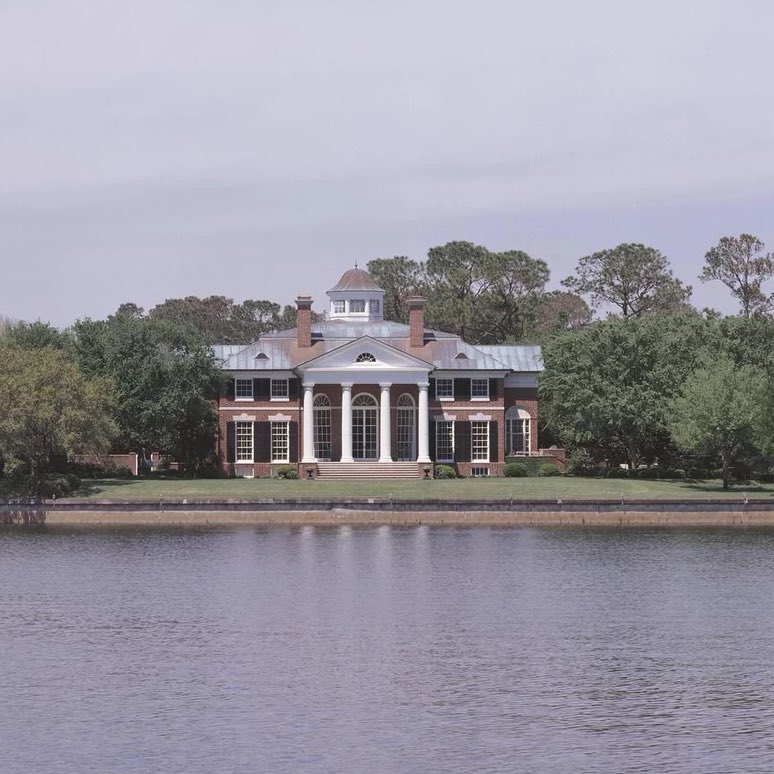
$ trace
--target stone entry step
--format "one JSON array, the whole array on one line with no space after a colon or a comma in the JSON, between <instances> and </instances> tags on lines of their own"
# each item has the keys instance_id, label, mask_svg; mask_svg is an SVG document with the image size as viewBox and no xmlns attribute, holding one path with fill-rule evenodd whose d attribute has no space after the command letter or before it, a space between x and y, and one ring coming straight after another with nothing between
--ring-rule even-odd
<instances>
[{"instance_id":1,"label":"stone entry step","mask_svg":"<svg viewBox=\"0 0 774 774\"><path fill-rule=\"evenodd\" d=\"M318 478L327 480L340 479L414 479L419 478L419 465L415 462L394 462L390 463L366 462L343 463L339 462L321 462L317 464ZM303 464L300 469L303 471Z\"/></svg>"}]
</instances>

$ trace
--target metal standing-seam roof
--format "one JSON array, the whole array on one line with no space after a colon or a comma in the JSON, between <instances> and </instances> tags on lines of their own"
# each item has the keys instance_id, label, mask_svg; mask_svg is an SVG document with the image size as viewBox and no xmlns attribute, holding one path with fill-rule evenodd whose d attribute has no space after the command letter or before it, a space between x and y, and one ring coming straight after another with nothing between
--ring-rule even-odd
<instances>
[{"instance_id":1,"label":"metal standing-seam roof","mask_svg":"<svg viewBox=\"0 0 774 774\"><path fill-rule=\"evenodd\" d=\"M477 345L476 349L490 355L502 363L509 369L515 372L542 372L544 368L542 353L542 348L538 345Z\"/></svg>"},{"instance_id":2,"label":"metal standing-seam roof","mask_svg":"<svg viewBox=\"0 0 774 774\"><path fill-rule=\"evenodd\" d=\"M367 271L356 267L345 272L334 287L327 292L369 290L370 291L380 291L382 290Z\"/></svg>"}]
</instances>

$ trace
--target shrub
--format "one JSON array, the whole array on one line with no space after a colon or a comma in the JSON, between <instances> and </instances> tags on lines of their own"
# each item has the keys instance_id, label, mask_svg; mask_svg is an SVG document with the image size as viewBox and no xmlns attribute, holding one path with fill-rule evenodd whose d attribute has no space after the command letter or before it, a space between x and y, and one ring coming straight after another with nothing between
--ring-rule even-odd
<instances>
[{"instance_id":1,"label":"shrub","mask_svg":"<svg viewBox=\"0 0 774 774\"><path fill-rule=\"evenodd\" d=\"M650 467L646 468L641 468L631 472L636 473L636 477L643 480L655 480L661 477L659 469L655 467Z\"/></svg>"},{"instance_id":2,"label":"shrub","mask_svg":"<svg viewBox=\"0 0 774 774\"><path fill-rule=\"evenodd\" d=\"M299 478L297 468L292 465L284 465L276 469L276 477L281 479L290 480L295 480Z\"/></svg>"},{"instance_id":3,"label":"shrub","mask_svg":"<svg viewBox=\"0 0 774 774\"><path fill-rule=\"evenodd\" d=\"M435 479L452 479L457 477L454 468L448 465L440 464L435 466Z\"/></svg>"},{"instance_id":4,"label":"shrub","mask_svg":"<svg viewBox=\"0 0 774 774\"><path fill-rule=\"evenodd\" d=\"M680 468L676 468L670 470L664 471L664 477L672 479L677 479L684 480L687 478L685 470Z\"/></svg>"},{"instance_id":5,"label":"shrub","mask_svg":"<svg viewBox=\"0 0 774 774\"><path fill-rule=\"evenodd\" d=\"M50 473L43 476L35 485L35 494L45 498L55 498L66 497L72 494L80 488L81 482L79 478L73 474Z\"/></svg>"},{"instance_id":6,"label":"shrub","mask_svg":"<svg viewBox=\"0 0 774 774\"><path fill-rule=\"evenodd\" d=\"M559 476L560 474L559 468L553 463L545 463L540 466L538 473L538 477L546 477Z\"/></svg>"},{"instance_id":7,"label":"shrub","mask_svg":"<svg viewBox=\"0 0 774 774\"><path fill-rule=\"evenodd\" d=\"M506 477L528 477L528 470L525 464L513 462L507 462L503 468L503 475Z\"/></svg>"},{"instance_id":8,"label":"shrub","mask_svg":"<svg viewBox=\"0 0 774 774\"><path fill-rule=\"evenodd\" d=\"M127 479L133 477L131 470L127 467L110 462L103 464L80 462L68 462L65 469L70 473L76 475L80 478L97 479L107 478L118 479Z\"/></svg>"},{"instance_id":9,"label":"shrub","mask_svg":"<svg viewBox=\"0 0 774 774\"><path fill-rule=\"evenodd\" d=\"M625 479L630 477L630 471L626 469L618 467L607 469L606 477L613 479Z\"/></svg>"}]
</instances>

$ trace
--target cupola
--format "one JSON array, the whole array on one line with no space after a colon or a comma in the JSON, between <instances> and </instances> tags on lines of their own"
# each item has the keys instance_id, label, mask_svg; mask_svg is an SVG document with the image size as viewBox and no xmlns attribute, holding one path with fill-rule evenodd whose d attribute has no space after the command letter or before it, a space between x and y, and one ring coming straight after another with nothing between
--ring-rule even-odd
<instances>
[{"instance_id":1,"label":"cupola","mask_svg":"<svg viewBox=\"0 0 774 774\"><path fill-rule=\"evenodd\" d=\"M347 270L342 276L336 285L326 292L330 299L330 307L329 316L331 320L374 321L383 319L383 306L384 292L375 282L369 273L362 269L358 268L356 263L355 268Z\"/></svg>"}]
</instances>

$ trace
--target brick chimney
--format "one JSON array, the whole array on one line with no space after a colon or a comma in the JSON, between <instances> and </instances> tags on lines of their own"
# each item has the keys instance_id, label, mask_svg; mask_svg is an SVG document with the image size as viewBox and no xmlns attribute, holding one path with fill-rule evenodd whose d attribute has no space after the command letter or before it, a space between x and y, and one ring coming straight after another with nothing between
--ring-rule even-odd
<instances>
[{"instance_id":1,"label":"brick chimney","mask_svg":"<svg viewBox=\"0 0 774 774\"><path fill-rule=\"evenodd\" d=\"M409 313L410 347L420 347L424 346L424 313L425 299L418 296L412 296L407 299Z\"/></svg>"},{"instance_id":2,"label":"brick chimney","mask_svg":"<svg viewBox=\"0 0 774 774\"><path fill-rule=\"evenodd\" d=\"M297 308L297 344L299 348L311 347L312 343L311 338L312 308L312 300L311 296L298 296L296 300Z\"/></svg>"}]
</instances>

